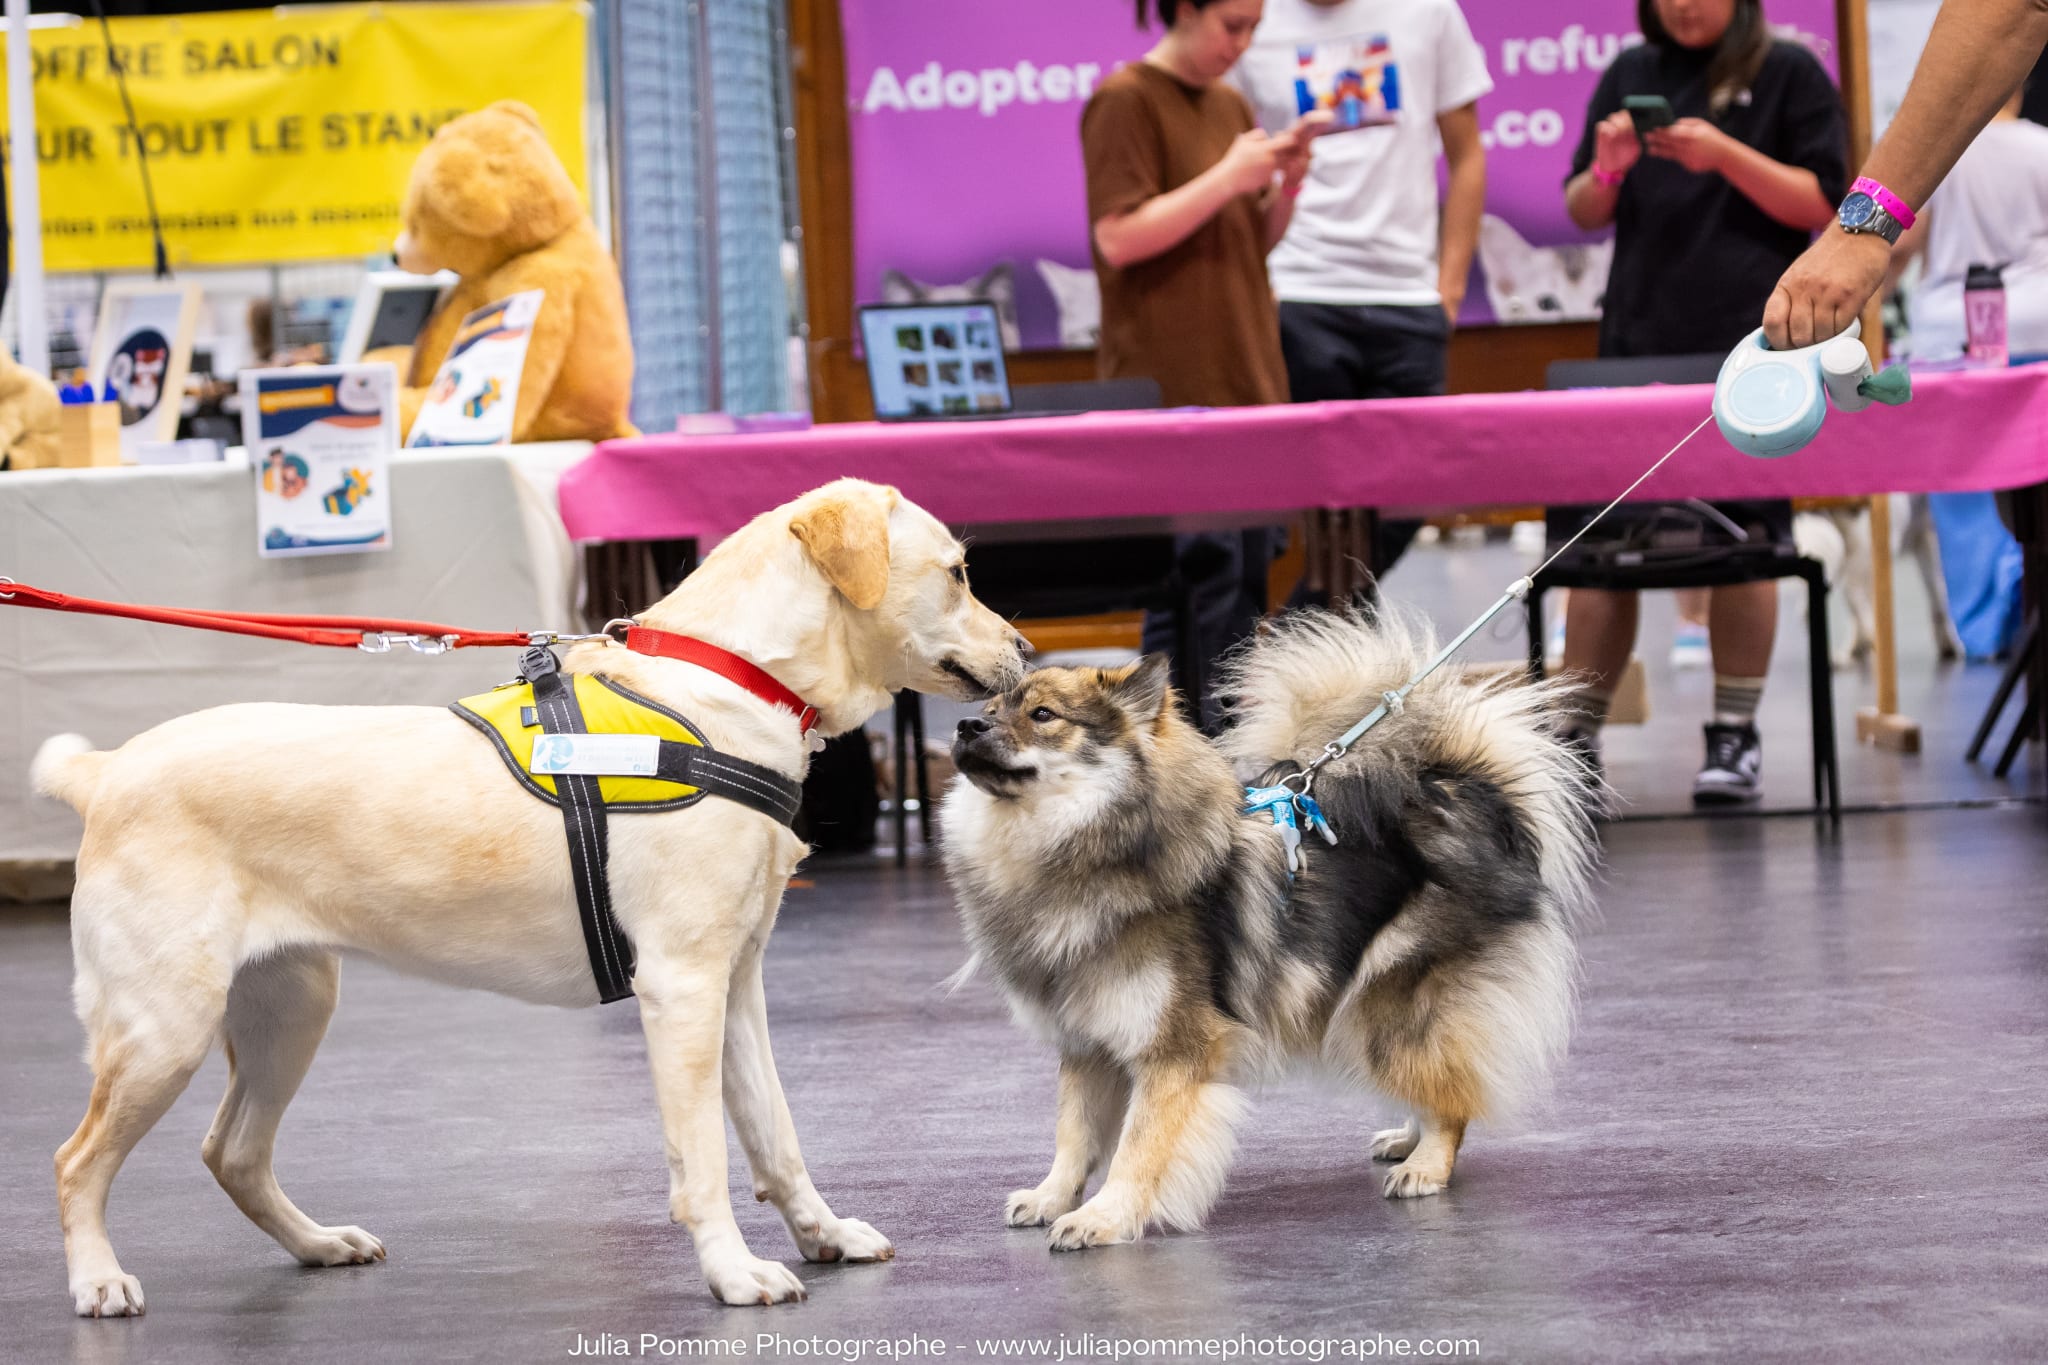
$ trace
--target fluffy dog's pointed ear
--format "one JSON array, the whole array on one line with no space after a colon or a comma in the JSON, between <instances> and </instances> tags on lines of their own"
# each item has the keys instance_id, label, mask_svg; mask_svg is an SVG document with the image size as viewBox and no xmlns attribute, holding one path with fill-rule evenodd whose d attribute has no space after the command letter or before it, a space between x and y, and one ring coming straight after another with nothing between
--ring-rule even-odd
<instances>
[{"instance_id":1,"label":"fluffy dog's pointed ear","mask_svg":"<svg viewBox=\"0 0 2048 1365\"><path fill-rule=\"evenodd\" d=\"M1148 723L1159 715L1169 694L1169 665L1167 657L1160 653L1151 653L1132 664L1108 673L1105 680L1120 706L1139 723Z\"/></svg>"},{"instance_id":2,"label":"fluffy dog's pointed ear","mask_svg":"<svg viewBox=\"0 0 2048 1365\"><path fill-rule=\"evenodd\" d=\"M888 517L895 500L894 490L873 485L850 484L819 497L791 520L791 532L801 541L825 578L857 608L868 611L879 605L887 591L890 569Z\"/></svg>"}]
</instances>

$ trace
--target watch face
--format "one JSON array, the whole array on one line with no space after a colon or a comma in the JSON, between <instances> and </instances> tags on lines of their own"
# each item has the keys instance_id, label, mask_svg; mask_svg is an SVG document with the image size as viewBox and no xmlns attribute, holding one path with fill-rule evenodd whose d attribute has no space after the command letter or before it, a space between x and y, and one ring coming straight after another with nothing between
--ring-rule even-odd
<instances>
[{"instance_id":1,"label":"watch face","mask_svg":"<svg viewBox=\"0 0 2048 1365\"><path fill-rule=\"evenodd\" d=\"M1839 220L1844 229L1853 231L1869 226L1877 214L1877 205L1872 197L1862 192L1849 194L1839 208Z\"/></svg>"}]
</instances>

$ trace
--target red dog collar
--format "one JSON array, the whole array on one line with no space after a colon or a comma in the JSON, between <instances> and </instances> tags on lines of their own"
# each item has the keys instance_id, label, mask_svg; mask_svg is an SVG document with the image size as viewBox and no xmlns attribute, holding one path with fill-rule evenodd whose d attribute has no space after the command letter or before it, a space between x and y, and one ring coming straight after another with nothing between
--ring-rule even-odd
<instances>
[{"instance_id":1,"label":"red dog collar","mask_svg":"<svg viewBox=\"0 0 2048 1365\"><path fill-rule=\"evenodd\" d=\"M629 624L625 630L624 643L629 650L646 655L679 660L718 674L761 699L790 712L798 718L801 732L807 736L817 722L818 711L760 667L729 651L692 637Z\"/></svg>"}]
</instances>

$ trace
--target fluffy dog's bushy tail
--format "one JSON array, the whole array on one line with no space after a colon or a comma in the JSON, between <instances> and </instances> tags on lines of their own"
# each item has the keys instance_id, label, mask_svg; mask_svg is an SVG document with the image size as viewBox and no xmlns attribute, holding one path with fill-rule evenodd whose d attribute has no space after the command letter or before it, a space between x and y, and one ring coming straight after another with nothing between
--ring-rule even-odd
<instances>
[{"instance_id":1,"label":"fluffy dog's bushy tail","mask_svg":"<svg viewBox=\"0 0 2048 1365\"><path fill-rule=\"evenodd\" d=\"M1584 763L1558 741L1555 719L1568 683L1532 683L1518 670L1469 674L1454 660L1417 686L1397 712L1383 720L1327 772L1367 777L1445 768L1473 773L1497 784L1540 843L1543 878L1560 896L1560 910L1575 917L1588 906L1591 846L1587 799L1590 779ZM1305 610L1281 616L1223 665L1217 687L1232 700L1233 723L1219 743L1247 779L1263 766L1286 758L1305 765L1423 668L1439 648L1429 625L1407 614Z\"/></svg>"},{"instance_id":2,"label":"fluffy dog's bushy tail","mask_svg":"<svg viewBox=\"0 0 2048 1365\"><path fill-rule=\"evenodd\" d=\"M1558 741L1554 720L1566 684L1531 684L1519 670L1470 674L1451 662L1417 686L1399 708L1325 769L1321 781L1408 826L1426 855L1439 856L1437 894L1481 894L1499 846L1473 824L1476 814L1433 819L1431 799L1419 784L1428 779L1477 779L1496 789L1534 847L1536 920L1499 934L1494 952L1460 976L1467 1036L1487 1040L1468 1055L1484 1112L1499 1114L1534 1096L1568 1044L1577 978L1573 931L1589 911L1593 840L1587 810L1590 778L1582 761ZM1234 723L1220 743L1247 779L1278 760L1306 763L1425 667L1438 648L1428 625L1400 614L1307 612L1286 615L1225 665L1219 685L1233 700ZM1384 953L1377 947L1365 955L1368 974Z\"/></svg>"}]
</instances>

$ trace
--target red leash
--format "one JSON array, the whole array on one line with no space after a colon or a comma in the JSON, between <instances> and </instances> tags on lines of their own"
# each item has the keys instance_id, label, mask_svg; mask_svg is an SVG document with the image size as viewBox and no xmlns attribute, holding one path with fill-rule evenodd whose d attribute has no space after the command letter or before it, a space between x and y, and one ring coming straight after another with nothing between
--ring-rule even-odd
<instances>
[{"instance_id":1,"label":"red leash","mask_svg":"<svg viewBox=\"0 0 2048 1365\"><path fill-rule=\"evenodd\" d=\"M721 648L693 638L640 626L629 620L611 621L600 634L576 635L547 632L481 632L424 622L379 618L307 616L162 607L99 601L27 586L0 575L0 604L82 614L101 615L375 653L403 647L427 654L478 646L521 647L603 640L621 644L639 654L676 659L718 674L758 697L795 715L805 735L817 724L817 709L752 662ZM624 626L623 641L616 630Z\"/></svg>"},{"instance_id":2,"label":"red leash","mask_svg":"<svg viewBox=\"0 0 2048 1365\"><path fill-rule=\"evenodd\" d=\"M387 652L395 645L409 645L424 652L437 653L446 649L481 646L524 646L538 642L533 633L468 631L432 623L375 618L329 617L233 612L115 603L68 595L0 579L0 604L139 620L332 647L352 648L378 653Z\"/></svg>"}]
</instances>

